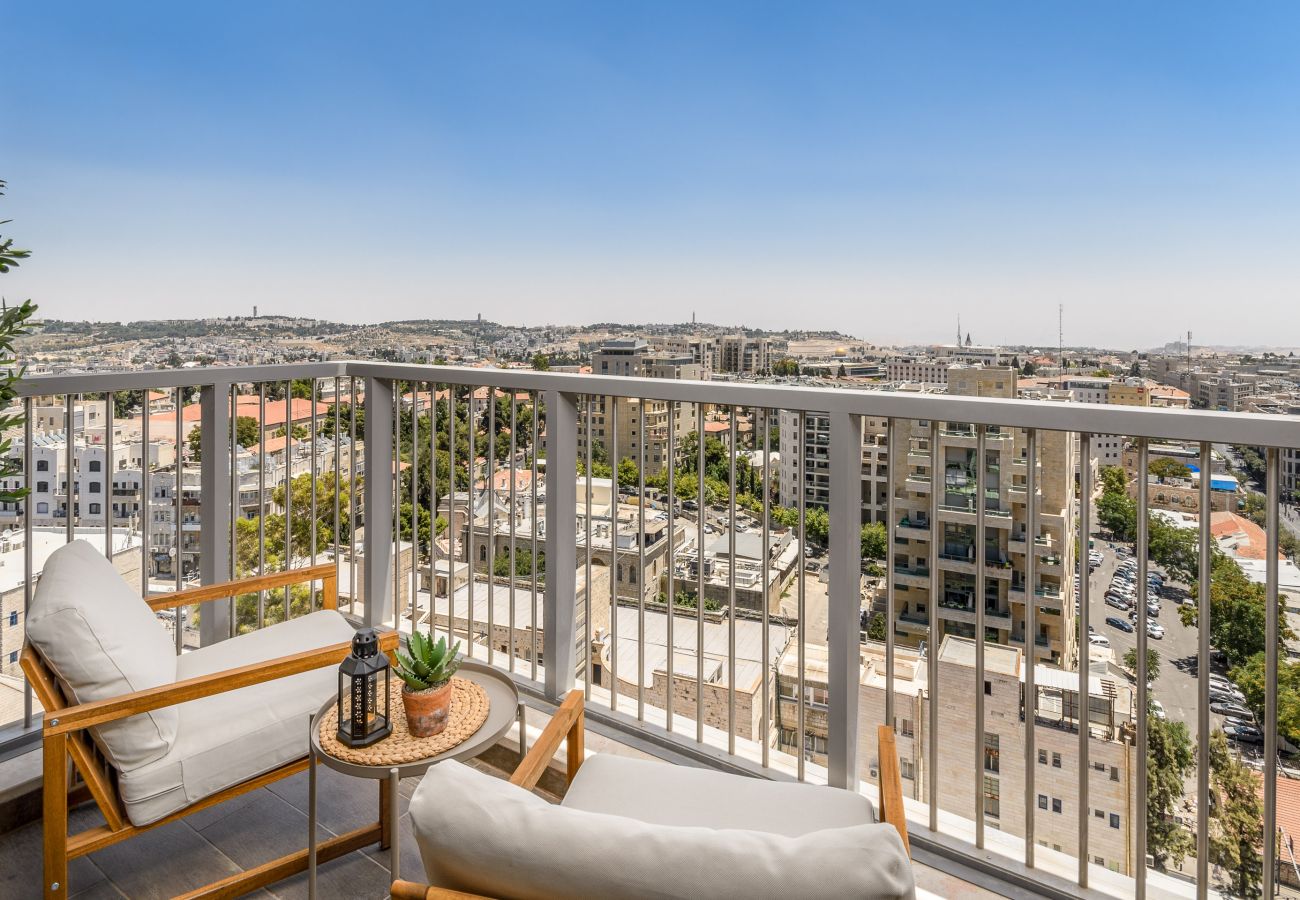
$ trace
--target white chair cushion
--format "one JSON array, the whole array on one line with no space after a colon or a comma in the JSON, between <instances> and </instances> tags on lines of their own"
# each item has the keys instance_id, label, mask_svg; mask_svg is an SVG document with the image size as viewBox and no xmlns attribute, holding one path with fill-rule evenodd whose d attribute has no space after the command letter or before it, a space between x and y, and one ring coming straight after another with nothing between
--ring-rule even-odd
<instances>
[{"instance_id":1,"label":"white chair cushion","mask_svg":"<svg viewBox=\"0 0 1300 900\"><path fill-rule=\"evenodd\" d=\"M72 702L81 703L105 699L172 683L177 668L174 641L155 614L101 553L81 539L58 549L48 558L27 614L26 635L51 670ZM175 708L166 708L91 728L92 735L119 772L128 772L159 759L168 753L176 739L179 717Z\"/></svg>"},{"instance_id":2,"label":"white chair cushion","mask_svg":"<svg viewBox=\"0 0 1300 900\"><path fill-rule=\"evenodd\" d=\"M214 793L305 755L308 747L308 720L337 690L337 667L327 666L316 670L180 704L178 737L169 753L151 764L119 776L119 788L130 821L137 826L148 824ZM320 611L188 653L179 658L176 675L181 680L351 640L355 630L335 611Z\"/></svg>"},{"instance_id":3,"label":"white chair cushion","mask_svg":"<svg viewBox=\"0 0 1300 900\"><path fill-rule=\"evenodd\" d=\"M860 794L833 788L794 783L785 783L608 754L596 754L584 762L561 803L566 807L592 812L624 816L651 824L699 826L716 829L743 829L794 837L825 829L875 823L873 804Z\"/></svg>"},{"instance_id":4,"label":"white chair cushion","mask_svg":"<svg viewBox=\"0 0 1300 900\"><path fill-rule=\"evenodd\" d=\"M903 898L916 896L910 864L897 833L889 825L861 824L808 832L796 838L762 831L645 823L634 818L551 805L536 795L458 763L445 761L429 769L409 802L412 824L429 880L437 886L515 900L549 900L553 898L668 898L701 897L743 900L802 898ZM683 812L700 811L719 804L713 795L695 794Z\"/></svg>"}]
</instances>

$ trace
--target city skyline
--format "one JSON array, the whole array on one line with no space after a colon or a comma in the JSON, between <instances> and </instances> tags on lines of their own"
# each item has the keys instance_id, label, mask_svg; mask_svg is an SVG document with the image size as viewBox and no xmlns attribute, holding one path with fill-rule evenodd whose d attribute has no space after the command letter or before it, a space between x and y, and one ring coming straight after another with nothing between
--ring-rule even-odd
<instances>
[{"instance_id":1,"label":"city skyline","mask_svg":"<svg viewBox=\"0 0 1300 900\"><path fill-rule=\"evenodd\" d=\"M614 320L651 305L668 321L700 318L768 328L837 329L879 344L945 342L959 313L986 342L1055 346L1058 302L1066 304L1066 344L1159 347L1191 329L1215 345L1300 344L1289 288L1300 271L1287 239L1300 223L1300 118L1293 113L1300 65L1287 46L1298 12L1282 5L1257 7L1248 21L1218 9L1049 11L1023 4L976 11L946 3L942 12L825 7L816 17L777 9L656 7L654 13L596 7L401 10L344 19L312 7L210 12L143 6L107 11L24 9L12 16L8 64L16 104L3 167L10 186L4 209L34 261L10 276L9 299L32 296L46 317L139 319L191 314L245 314L252 308L345 321L462 316L467 312L524 324Z\"/></svg>"}]
</instances>

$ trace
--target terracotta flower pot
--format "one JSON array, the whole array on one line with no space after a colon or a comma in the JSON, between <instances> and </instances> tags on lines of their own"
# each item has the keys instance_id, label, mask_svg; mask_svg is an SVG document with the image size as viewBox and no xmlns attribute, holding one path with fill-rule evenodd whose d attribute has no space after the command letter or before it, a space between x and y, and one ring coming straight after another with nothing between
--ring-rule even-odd
<instances>
[{"instance_id":1,"label":"terracotta flower pot","mask_svg":"<svg viewBox=\"0 0 1300 900\"><path fill-rule=\"evenodd\" d=\"M430 737L441 733L447 725L453 691L451 681L423 691L412 691L405 686L402 691L402 697L408 728L411 734L417 737Z\"/></svg>"}]
</instances>

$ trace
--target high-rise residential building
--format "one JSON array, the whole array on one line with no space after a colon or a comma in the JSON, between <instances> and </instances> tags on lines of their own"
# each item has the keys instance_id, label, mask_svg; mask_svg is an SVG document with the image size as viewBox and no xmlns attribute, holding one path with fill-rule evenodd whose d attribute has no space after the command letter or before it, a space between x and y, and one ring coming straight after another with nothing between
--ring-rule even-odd
<instances>
[{"instance_id":1,"label":"high-rise residential building","mask_svg":"<svg viewBox=\"0 0 1300 900\"><path fill-rule=\"evenodd\" d=\"M701 377L706 380L713 372L718 371L718 342L714 338L695 336L669 336L655 337L654 344L657 350L677 357L686 356L690 357L691 361L700 366L703 373Z\"/></svg>"},{"instance_id":2,"label":"high-rise residential building","mask_svg":"<svg viewBox=\"0 0 1300 900\"><path fill-rule=\"evenodd\" d=\"M766 373L770 370L772 361L772 340L768 338L752 338L745 335L728 335L718 340L717 371L728 373L754 375Z\"/></svg>"},{"instance_id":3,"label":"high-rise residential building","mask_svg":"<svg viewBox=\"0 0 1300 900\"><path fill-rule=\"evenodd\" d=\"M1033 658L1066 665L1076 657L1076 638L1073 627L1073 581L1076 529L1072 512L1076 443L1072 433L1038 431L1037 490L1037 534L1027 534L1028 439L1024 430L990 427L984 431L984 460L978 459L979 431L974 425L952 422L895 421L889 473L898 519L891 548L895 585L895 632L901 642L914 645L926 639L933 578L937 580L938 617L944 634L975 637L976 603L984 603L986 639L1003 645L1034 646ZM949 392L957 395L1011 398L1016 397L1016 372L1013 368L969 366L949 369ZM984 468L985 548L977 550L978 478ZM1036 634L1025 635L1026 603L1036 604ZM1027 585L1025 560L1031 551L1036 557L1037 585ZM976 552L984 552L985 586L976 586ZM936 439L940 470L932 472L932 439ZM936 542L937 571L930 570L931 540Z\"/></svg>"},{"instance_id":4,"label":"high-rise residential building","mask_svg":"<svg viewBox=\"0 0 1300 900\"><path fill-rule=\"evenodd\" d=\"M927 655L909 648L896 647L893 682L895 737L905 796L924 801L934 778L940 808L972 820L978 801L986 826L1019 836L1025 835L1025 728L1033 726L1036 747L1035 770L1034 837L1038 844L1071 855L1078 853L1079 685L1078 674L1040 663L1035 668L1035 715L1025 715L1026 660L1020 648L985 645L984 686L975 684L975 642L950 635L943 638L937 652L938 717L931 719L928 689ZM1106 674L1093 674L1089 681L1089 817L1088 850L1093 862L1126 875L1137 865L1135 816L1143 814L1134 789L1138 766L1133 686ZM887 682L884 644L869 641L861 647L858 774L865 781L877 780L876 723L884 722ZM803 751L814 764L827 764L827 647L823 644L805 645ZM798 642L790 642L775 666L777 707L773 716L772 745L785 752L798 753ZM927 771L925 747L932 727L942 736L935 771ZM983 736L978 735L972 692L984 691ZM971 766L979 739L982 743L982 771Z\"/></svg>"},{"instance_id":5,"label":"high-rise residential building","mask_svg":"<svg viewBox=\"0 0 1300 900\"><path fill-rule=\"evenodd\" d=\"M592 438L609 457L610 463L626 458L643 465L647 476L664 471L668 463L669 431L673 431L674 452L680 455L683 438L696 427L696 405L691 403L677 403L670 417L670 404L664 401L634 397L601 397L595 398L591 419ZM653 351L646 341L636 338L609 341L592 355L592 370L595 375L698 380L707 378L706 370L689 355ZM585 459L587 452L587 415L580 415L578 437L579 459Z\"/></svg>"},{"instance_id":6,"label":"high-rise residential building","mask_svg":"<svg viewBox=\"0 0 1300 900\"><path fill-rule=\"evenodd\" d=\"M947 370L953 360L924 357L903 357L888 360L886 364L886 377L889 382L917 382L930 385L947 385Z\"/></svg>"}]
</instances>

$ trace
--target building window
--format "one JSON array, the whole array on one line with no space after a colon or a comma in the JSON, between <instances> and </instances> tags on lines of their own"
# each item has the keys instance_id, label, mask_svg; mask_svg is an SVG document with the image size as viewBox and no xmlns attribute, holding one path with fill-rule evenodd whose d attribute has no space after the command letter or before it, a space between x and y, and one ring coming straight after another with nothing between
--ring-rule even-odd
<instances>
[{"instance_id":1,"label":"building window","mask_svg":"<svg viewBox=\"0 0 1300 900\"><path fill-rule=\"evenodd\" d=\"M1111 765L1110 770L1110 780L1114 782L1119 782L1119 772L1117 767Z\"/></svg>"},{"instance_id":2,"label":"building window","mask_svg":"<svg viewBox=\"0 0 1300 900\"><path fill-rule=\"evenodd\" d=\"M91 460L88 464L88 472L97 472L101 471L101 462L98 460Z\"/></svg>"},{"instance_id":3,"label":"building window","mask_svg":"<svg viewBox=\"0 0 1300 900\"><path fill-rule=\"evenodd\" d=\"M1044 810L1048 809L1048 799L1047 795L1039 794L1038 797L1038 808Z\"/></svg>"},{"instance_id":4,"label":"building window","mask_svg":"<svg viewBox=\"0 0 1300 900\"><path fill-rule=\"evenodd\" d=\"M912 720L903 717L900 721L898 729L900 735L906 737L912 737L914 733Z\"/></svg>"},{"instance_id":5,"label":"building window","mask_svg":"<svg viewBox=\"0 0 1300 900\"><path fill-rule=\"evenodd\" d=\"M9 660L10 664L16 664L18 661L18 651L14 650L9 655Z\"/></svg>"},{"instance_id":6,"label":"building window","mask_svg":"<svg viewBox=\"0 0 1300 900\"><path fill-rule=\"evenodd\" d=\"M41 472L45 472L49 471L49 465L48 460L41 459L37 461L36 467L36 471Z\"/></svg>"},{"instance_id":7,"label":"building window","mask_svg":"<svg viewBox=\"0 0 1300 900\"><path fill-rule=\"evenodd\" d=\"M49 490L49 483L45 481L37 481L37 493L47 493Z\"/></svg>"},{"instance_id":8,"label":"building window","mask_svg":"<svg viewBox=\"0 0 1300 900\"><path fill-rule=\"evenodd\" d=\"M89 482L89 493L101 493L101 484L98 482Z\"/></svg>"},{"instance_id":9,"label":"building window","mask_svg":"<svg viewBox=\"0 0 1300 900\"><path fill-rule=\"evenodd\" d=\"M1112 829L1120 829L1120 818L1119 814L1111 813L1109 816L1109 824Z\"/></svg>"},{"instance_id":10,"label":"building window","mask_svg":"<svg viewBox=\"0 0 1300 900\"><path fill-rule=\"evenodd\" d=\"M9 627L16 627L18 623L18 612L15 610L10 612L9 617Z\"/></svg>"},{"instance_id":11,"label":"building window","mask_svg":"<svg viewBox=\"0 0 1300 900\"><path fill-rule=\"evenodd\" d=\"M984 767L986 771L996 773L1000 771L1000 737L995 733L986 733L984 739Z\"/></svg>"},{"instance_id":12,"label":"building window","mask_svg":"<svg viewBox=\"0 0 1300 900\"><path fill-rule=\"evenodd\" d=\"M1053 752L1052 755L1052 767L1061 768L1061 757L1059 753Z\"/></svg>"},{"instance_id":13,"label":"building window","mask_svg":"<svg viewBox=\"0 0 1300 900\"><path fill-rule=\"evenodd\" d=\"M991 682L986 680L984 683L984 691L985 695L990 696L992 695L992 689Z\"/></svg>"},{"instance_id":14,"label":"building window","mask_svg":"<svg viewBox=\"0 0 1300 900\"><path fill-rule=\"evenodd\" d=\"M1048 751L1040 749L1038 752L1038 760L1039 764L1046 765L1048 761L1047 752Z\"/></svg>"},{"instance_id":15,"label":"building window","mask_svg":"<svg viewBox=\"0 0 1300 900\"><path fill-rule=\"evenodd\" d=\"M915 767L912 760L900 760L900 773L902 778L910 780L915 780Z\"/></svg>"},{"instance_id":16,"label":"building window","mask_svg":"<svg viewBox=\"0 0 1300 900\"><path fill-rule=\"evenodd\" d=\"M101 504L97 503L89 503L88 506L88 511L90 515L97 515L101 513Z\"/></svg>"},{"instance_id":17,"label":"building window","mask_svg":"<svg viewBox=\"0 0 1300 900\"><path fill-rule=\"evenodd\" d=\"M1062 801L1058 798L1052 798L1051 802L1052 804L1052 812L1059 814L1062 812Z\"/></svg>"},{"instance_id":18,"label":"building window","mask_svg":"<svg viewBox=\"0 0 1300 900\"><path fill-rule=\"evenodd\" d=\"M1000 788L998 779L986 775L983 780L983 807L985 815L994 818L1000 818Z\"/></svg>"},{"instance_id":19,"label":"building window","mask_svg":"<svg viewBox=\"0 0 1300 900\"><path fill-rule=\"evenodd\" d=\"M37 505L37 514L48 514L49 510L49 504L45 502L39 502Z\"/></svg>"}]
</instances>

